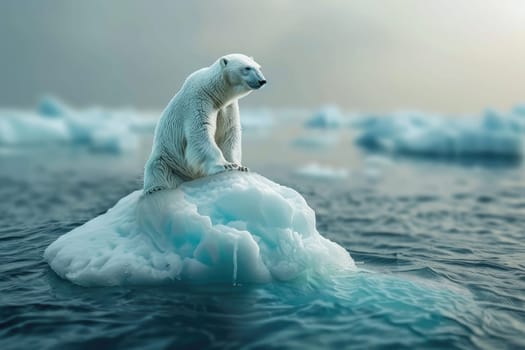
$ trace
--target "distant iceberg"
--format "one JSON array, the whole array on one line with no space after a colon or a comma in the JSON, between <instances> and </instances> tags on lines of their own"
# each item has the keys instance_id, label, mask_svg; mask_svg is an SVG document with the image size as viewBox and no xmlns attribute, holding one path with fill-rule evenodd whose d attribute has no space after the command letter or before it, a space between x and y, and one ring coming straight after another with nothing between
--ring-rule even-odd
<instances>
[{"instance_id":1,"label":"distant iceberg","mask_svg":"<svg viewBox=\"0 0 525 350\"><path fill-rule=\"evenodd\" d=\"M320 133L316 132L317 133L310 133L303 135L299 136L292 140L291 144L296 147L304 148L309 149L321 149L330 148L335 146L339 143L340 139L340 135L336 133L330 132L324 132Z\"/></svg>"},{"instance_id":2,"label":"distant iceberg","mask_svg":"<svg viewBox=\"0 0 525 350\"><path fill-rule=\"evenodd\" d=\"M0 145L7 146L15 146L36 145L60 143L60 144L74 142L69 128L63 119L53 118L44 118L34 114L11 110L5 110L0 112Z\"/></svg>"},{"instance_id":3,"label":"distant iceberg","mask_svg":"<svg viewBox=\"0 0 525 350\"><path fill-rule=\"evenodd\" d=\"M400 113L379 117L374 116L361 118L362 119L353 126L361 130L361 134L356 138L356 143L362 147L367 149L391 153L420 156L432 156L453 158L466 157L487 157L520 159L523 155L523 141L525 129L525 114L520 116L516 113L505 115L497 113L491 110L487 110L482 117L460 118L449 118L441 116L418 113Z\"/></svg>"},{"instance_id":4,"label":"distant iceberg","mask_svg":"<svg viewBox=\"0 0 525 350\"><path fill-rule=\"evenodd\" d=\"M161 191L144 197L139 190L123 198L110 210L59 238L45 250L44 258L58 275L74 283L85 286L139 285L172 283L179 280L198 283L260 283L291 280L299 278L329 278L334 273L356 269L353 260L345 249L320 235L316 229L315 214L298 192L253 173L228 172L185 183L175 190Z\"/></svg>"},{"instance_id":5,"label":"distant iceberg","mask_svg":"<svg viewBox=\"0 0 525 350\"><path fill-rule=\"evenodd\" d=\"M347 170L343 168L334 168L329 166L323 165L316 163L310 163L306 165L297 169L295 173L300 176L314 179L325 180L337 180L347 178L349 174Z\"/></svg>"},{"instance_id":6,"label":"distant iceberg","mask_svg":"<svg viewBox=\"0 0 525 350\"><path fill-rule=\"evenodd\" d=\"M315 128L334 129L343 127L348 124L348 120L344 116L338 107L333 105L329 105L322 108L313 115L312 118L306 121L305 126L309 128Z\"/></svg>"},{"instance_id":7,"label":"distant iceberg","mask_svg":"<svg viewBox=\"0 0 525 350\"><path fill-rule=\"evenodd\" d=\"M243 131L257 131L263 129L268 129L274 126L274 120L272 114L270 110L264 109L255 109L253 110L242 110L240 120Z\"/></svg>"},{"instance_id":8,"label":"distant iceberg","mask_svg":"<svg viewBox=\"0 0 525 350\"><path fill-rule=\"evenodd\" d=\"M138 148L139 143L139 134L146 131L151 132L155 127L156 119L142 116L132 110L114 111L95 109L80 111L74 110L54 98L46 98L41 101L36 113L8 110L0 110L0 145L13 147L18 146L38 146L54 144L67 144L82 145L93 151L117 153Z\"/></svg>"}]
</instances>

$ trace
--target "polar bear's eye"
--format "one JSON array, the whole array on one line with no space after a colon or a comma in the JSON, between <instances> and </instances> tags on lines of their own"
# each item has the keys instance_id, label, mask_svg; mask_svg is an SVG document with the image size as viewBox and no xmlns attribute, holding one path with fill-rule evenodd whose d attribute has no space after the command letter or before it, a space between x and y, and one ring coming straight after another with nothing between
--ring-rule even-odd
<instances>
[{"instance_id":1,"label":"polar bear's eye","mask_svg":"<svg viewBox=\"0 0 525 350\"><path fill-rule=\"evenodd\" d=\"M249 72L251 69L251 67L244 67L244 71L247 72Z\"/></svg>"}]
</instances>

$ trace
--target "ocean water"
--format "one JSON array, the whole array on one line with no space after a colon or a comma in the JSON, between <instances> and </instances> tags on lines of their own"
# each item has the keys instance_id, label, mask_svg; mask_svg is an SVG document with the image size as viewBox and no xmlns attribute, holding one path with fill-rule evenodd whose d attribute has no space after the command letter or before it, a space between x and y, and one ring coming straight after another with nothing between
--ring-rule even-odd
<instances>
[{"instance_id":1,"label":"ocean water","mask_svg":"<svg viewBox=\"0 0 525 350\"><path fill-rule=\"evenodd\" d=\"M352 145L352 136L339 130L318 134L298 128L288 130L280 129L245 135L244 158L247 166L273 180L298 190L315 210L319 232L347 249L359 267L359 272L317 280L255 285L216 285L194 286L179 284L150 287L83 288L59 278L42 259L45 248L58 237L107 210L121 198L141 186L142 168L149 149L149 140L144 140L142 151L123 155L93 154L80 148L61 147L1 150L0 159L0 349L160 349L165 348L188 349L346 348L357 349L516 349L525 347L525 170L521 163L479 159L458 162L440 159L385 158L360 151ZM313 160L349 172L347 177L330 178L297 176L295 170ZM311 139L311 143L295 143L295 139Z\"/></svg>"}]
</instances>

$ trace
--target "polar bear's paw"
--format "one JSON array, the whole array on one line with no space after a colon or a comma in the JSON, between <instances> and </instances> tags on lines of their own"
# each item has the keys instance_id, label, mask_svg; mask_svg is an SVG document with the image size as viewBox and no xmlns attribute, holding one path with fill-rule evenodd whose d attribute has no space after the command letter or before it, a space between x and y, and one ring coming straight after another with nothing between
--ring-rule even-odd
<instances>
[{"instance_id":1,"label":"polar bear's paw","mask_svg":"<svg viewBox=\"0 0 525 350\"><path fill-rule=\"evenodd\" d=\"M234 163L228 163L224 165L224 169L228 171L235 170L237 170L239 167L239 165Z\"/></svg>"},{"instance_id":2,"label":"polar bear's paw","mask_svg":"<svg viewBox=\"0 0 525 350\"><path fill-rule=\"evenodd\" d=\"M246 167L235 163L229 163L224 166L227 171L236 170L243 172L247 172L250 170Z\"/></svg>"},{"instance_id":3,"label":"polar bear's paw","mask_svg":"<svg viewBox=\"0 0 525 350\"><path fill-rule=\"evenodd\" d=\"M222 164L216 165L210 168L207 175L212 175L227 171L236 171L247 172L250 170L246 167L240 165L236 163L226 163Z\"/></svg>"},{"instance_id":4,"label":"polar bear's paw","mask_svg":"<svg viewBox=\"0 0 525 350\"><path fill-rule=\"evenodd\" d=\"M166 187L160 186L156 186L143 191L144 195L149 195L162 190L166 189Z\"/></svg>"}]
</instances>

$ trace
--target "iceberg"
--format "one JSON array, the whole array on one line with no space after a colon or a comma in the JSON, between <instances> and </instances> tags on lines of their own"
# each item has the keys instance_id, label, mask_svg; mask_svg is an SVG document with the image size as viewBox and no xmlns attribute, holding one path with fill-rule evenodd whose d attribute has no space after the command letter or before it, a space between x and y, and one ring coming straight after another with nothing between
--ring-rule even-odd
<instances>
[{"instance_id":1,"label":"iceberg","mask_svg":"<svg viewBox=\"0 0 525 350\"><path fill-rule=\"evenodd\" d=\"M349 174L347 170L343 168L334 168L316 163L310 163L306 165L297 169L295 173L300 176L314 179L323 180L338 180L342 179L347 178Z\"/></svg>"},{"instance_id":2,"label":"iceberg","mask_svg":"<svg viewBox=\"0 0 525 350\"><path fill-rule=\"evenodd\" d=\"M156 124L156 119L143 116L131 110L111 111L96 109L77 111L72 109L56 99L48 97L41 101L35 113L7 110L0 110L0 145L12 147L52 145L81 145L92 151L118 153L137 149L139 145L139 134L144 132L153 130Z\"/></svg>"},{"instance_id":3,"label":"iceberg","mask_svg":"<svg viewBox=\"0 0 525 350\"><path fill-rule=\"evenodd\" d=\"M475 157L489 157L518 159L523 156L523 136L525 129L525 119L517 114L504 115L488 109L481 118L449 118L441 116L418 113L402 113L381 117L371 116L367 118L363 118L354 126L362 131L356 140L357 144L364 148L389 153L419 156L434 156L450 158Z\"/></svg>"},{"instance_id":4,"label":"iceberg","mask_svg":"<svg viewBox=\"0 0 525 350\"><path fill-rule=\"evenodd\" d=\"M242 116L240 120L243 131L257 131L263 129L271 129L274 125L274 119L270 110L264 109L257 109L255 110L250 110L243 112Z\"/></svg>"},{"instance_id":5,"label":"iceberg","mask_svg":"<svg viewBox=\"0 0 525 350\"><path fill-rule=\"evenodd\" d=\"M340 128L349 124L337 106L333 106L329 105L322 108L312 116L312 118L306 121L305 126L309 128L316 128L335 129Z\"/></svg>"},{"instance_id":6,"label":"iceberg","mask_svg":"<svg viewBox=\"0 0 525 350\"><path fill-rule=\"evenodd\" d=\"M330 148L336 146L340 139L339 134L334 133L330 132L324 132L320 133L307 133L309 134L299 136L293 140L292 140L291 144L296 147L308 149L321 149Z\"/></svg>"},{"instance_id":7,"label":"iceberg","mask_svg":"<svg viewBox=\"0 0 525 350\"><path fill-rule=\"evenodd\" d=\"M20 111L5 110L0 113L0 142L0 146L10 146L8 147L49 144L63 144L72 142L72 136L68 127L63 120L52 118L43 118L35 116L31 114Z\"/></svg>"},{"instance_id":8,"label":"iceberg","mask_svg":"<svg viewBox=\"0 0 525 350\"><path fill-rule=\"evenodd\" d=\"M178 189L162 191L145 196L138 190L121 199L113 208L59 238L45 250L44 258L59 276L81 286L155 285L181 281L191 283L220 283L243 284L293 280L301 278L330 278L331 274L355 270L355 264L346 249L320 235L316 228L314 212L299 193L254 173L227 172L183 183Z\"/></svg>"}]
</instances>

